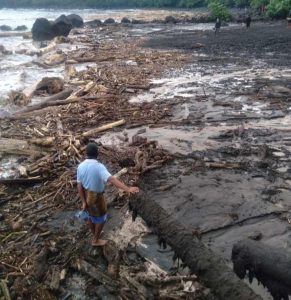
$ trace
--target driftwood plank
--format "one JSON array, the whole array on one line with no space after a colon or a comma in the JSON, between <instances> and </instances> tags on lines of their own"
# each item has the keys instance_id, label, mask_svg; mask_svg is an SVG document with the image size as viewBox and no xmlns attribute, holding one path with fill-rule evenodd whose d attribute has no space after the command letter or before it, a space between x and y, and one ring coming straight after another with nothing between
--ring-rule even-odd
<instances>
[{"instance_id":1,"label":"driftwood plank","mask_svg":"<svg viewBox=\"0 0 291 300\"><path fill-rule=\"evenodd\" d=\"M120 126L125 124L125 120L123 119L112 123L107 124L94 129L88 131L83 133L82 135L85 137L91 136L97 133L108 130L108 129L112 129L112 128Z\"/></svg>"}]
</instances>

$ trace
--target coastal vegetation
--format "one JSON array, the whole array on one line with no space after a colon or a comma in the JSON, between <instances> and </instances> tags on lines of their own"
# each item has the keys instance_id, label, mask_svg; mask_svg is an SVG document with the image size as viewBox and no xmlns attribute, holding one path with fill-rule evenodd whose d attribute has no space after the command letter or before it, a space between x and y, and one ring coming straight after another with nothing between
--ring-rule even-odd
<instances>
[{"instance_id":1,"label":"coastal vegetation","mask_svg":"<svg viewBox=\"0 0 291 300\"><path fill-rule=\"evenodd\" d=\"M272 18L285 18L291 10L291 0L85 0L81 1L77 0L0 0L0 8L32 8L30 7L43 8L52 7L57 8L61 7L80 8L153 8L187 8L208 7L214 16L220 16L222 19L229 20L231 16L227 9L232 7L243 8L249 8L265 16Z\"/></svg>"}]
</instances>

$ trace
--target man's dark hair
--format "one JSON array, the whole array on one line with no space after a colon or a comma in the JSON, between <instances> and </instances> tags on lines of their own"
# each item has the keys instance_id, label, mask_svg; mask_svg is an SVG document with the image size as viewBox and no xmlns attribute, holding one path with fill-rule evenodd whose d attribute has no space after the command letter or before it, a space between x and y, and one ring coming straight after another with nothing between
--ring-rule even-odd
<instances>
[{"instance_id":1,"label":"man's dark hair","mask_svg":"<svg viewBox=\"0 0 291 300\"><path fill-rule=\"evenodd\" d=\"M98 156L98 149L97 144L93 143L89 143L86 148L86 153L88 158L91 159L96 159Z\"/></svg>"}]
</instances>

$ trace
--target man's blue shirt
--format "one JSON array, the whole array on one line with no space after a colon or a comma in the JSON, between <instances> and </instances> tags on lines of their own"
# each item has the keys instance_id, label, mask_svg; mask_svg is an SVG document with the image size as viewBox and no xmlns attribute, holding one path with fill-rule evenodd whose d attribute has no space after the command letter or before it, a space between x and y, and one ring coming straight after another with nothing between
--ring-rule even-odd
<instances>
[{"instance_id":1,"label":"man's blue shirt","mask_svg":"<svg viewBox=\"0 0 291 300\"><path fill-rule=\"evenodd\" d=\"M82 185L86 190L99 193L104 191L106 182L111 175L103 164L99 162L95 159L87 159L81 163L78 167L77 172L77 182L82 184Z\"/></svg>"}]
</instances>

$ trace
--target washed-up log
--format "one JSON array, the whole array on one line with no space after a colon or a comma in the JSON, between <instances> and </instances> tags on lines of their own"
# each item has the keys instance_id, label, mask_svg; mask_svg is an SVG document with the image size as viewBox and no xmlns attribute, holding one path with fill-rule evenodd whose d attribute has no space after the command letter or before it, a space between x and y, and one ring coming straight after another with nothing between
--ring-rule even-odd
<instances>
[{"instance_id":1,"label":"washed-up log","mask_svg":"<svg viewBox=\"0 0 291 300\"><path fill-rule=\"evenodd\" d=\"M32 85L26 88L21 92L19 92L13 91L10 95L10 101L11 101L17 105L21 105L22 103L18 103L21 101L19 100L20 98L23 103L25 105L29 103L32 97L36 90L42 86L45 80L45 78L41 80L36 82Z\"/></svg>"},{"instance_id":2,"label":"washed-up log","mask_svg":"<svg viewBox=\"0 0 291 300\"><path fill-rule=\"evenodd\" d=\"M29 155L27 156L35 155L39 155L43 153L44 151L43 149L34 145L30 145L27 141L14 139L4 138L0 138L0 153L12 154L19 155Z\"/></svg>"},{"instance_id":3,"label":"washed-up log","mask_svg":"<svg viewBox=\"0 0 291 300\"><path fill-rule=\"evenodd\" d=\"M291 295L291 253L287 249L272 247L261 242L247 239L234 244L232 251L232 259L235 273L241 278L244 278L247 274L251 283L255 276L263 285L267 287L275 300L288 299L288 295Z\"/></svg>"},{"instance_id":4,"label":"washed-up log","mask_svg":"<svg viewBox=\"0 0 291 300\"><path fill-rule=\"evenodd\" d=\"M54 95L47 97L43 98L43 102L49 102L57 100L63 100L69 97L73 91L73 90L69 88L67 89L66 89Z\"/></svg>"},{"instance_id":5,"label":"washed-up log","mask_svg":"<svg viewBox=\"0 0 291 300\"><path fill-rule=\"evenodd\" d=\"M43 178L37 178L34 177L30 178L25 178L7 179L0 179L0 184L9 185L21 185L32 184L39 183L43 181Z\"/></svg>"},{"instance_id":6,"label":"washed-up log","mask_svg":"<svg viewBox=\"0 0 291 300\"><path fill-rule=\"evenodd\" d=\"M127 85L126 88L133 89L148 90L152 87L151 86L150 84L146 85L137 85L133 84L131 85Z\"/></svg>"},{"instance_id":7,"label":"washed-up log","mask_svg":"<svg viewBox=\"0 0 291 300\"><path fill-rule=\"evenodd\" d=\"M175 256L179 257L201 280L208 288L210 288L217 297L222 300L261 300L261 297L257 295L251 290L249 286L238 278L233 271L229 268L224 260L213 252L194 236L192 232L184 227L176 220L167 214L165 210L158 205L154 200L145 193L140 193L130 200L130 205L133 211L134 218L138 214L145 220L150 227L154 227L155 231L163 242L169 244L175 252Z\"/></svg>"},{"instance_id":8,"label":"washed-up log","mask_svg":"<svg viewBox=\"0 0 291 300\"><path fill-rule=\"evenodd\" d=\"M1 280L0 282L0 286L4 297L4 300L11 300L11 299L8 287L7 288L7 284L5 280Z\"/></svg>"},{"instance_id":9,"label":"washed-up log","mask_svg":"<svg viewBox=\"0 0 291 300\"><path fill-rule=\"evenodd\" d=\"M73 267L82 272L95 279L106 286L107 289L111 291L116 292L118 291L118 282L114 280L104 272L104 270L93 266L84 260L78 259Z\"/></svg>"},{"instance_id":10,"label":"washed-up log","mask_svg":"<svg viewBox=\"0 0 291 300\"><path fill-rule=\"evenodd\" d=\"M40 146L48 147L52 145L55 139L54 137L48 137L44 138L34 139L29 140L29 143L34 144Z\"/></svg>"},{"instance_id":11,"label":"washed-up log","mask_svg":"<svg viewBox=\"0 0 291 300\"><path fill-rule=\"evenodd\" d=\"M24 33L22 32L23 33L19 32L1 32L0 35L0 37L13 37L22 36L27 38L31 38L32 36L33 35L29 32Z\"/></svg>"},{"instance_id":12,"label":"washed-up log","mask_svg":"<svg viewBox=\"0 0 291 300\"><path fill-rule=\"evenodd\" d=\"M107 124L94 129L88 131L83 133L82 136L86 137L94 135L97 133L108 130L108 129L112 129L112 128L120 126L125 124L125 120L123 119L112 123Z\"/></svg>"},{"instance_id":13,"label":"washed-up log","mask_svg":"<svg viewBox=\"0 0 291 300\"><path fill-rule=\"evenodd\" d=\"M20 111L19 111L15 114L16 116L28 113L34 111L49 107L53 106L57 106L66 105L72 103L78 102L81 100L76 98L74 99L58 100L52 101L48 101L44 102L34 105L29 106L24 109ZM14 118L13 116L12 119Z\"/></svg>"}]
</instances>

